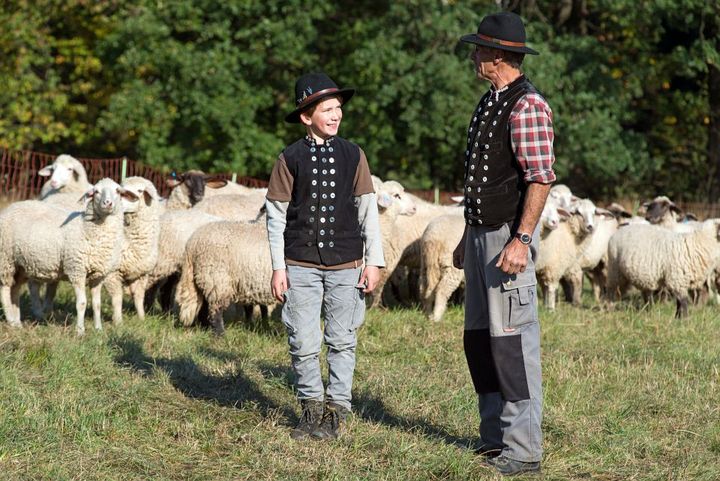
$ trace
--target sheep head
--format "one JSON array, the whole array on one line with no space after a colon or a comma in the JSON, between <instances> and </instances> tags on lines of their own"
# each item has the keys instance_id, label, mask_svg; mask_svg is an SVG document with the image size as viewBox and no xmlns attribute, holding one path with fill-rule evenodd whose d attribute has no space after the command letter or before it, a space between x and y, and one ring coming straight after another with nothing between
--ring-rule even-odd
<instances>
[{"instance_id":1,"label":"sheep head","mask_svg":"<svg viewBox=\"0 0 720 481\"><path fill-rule=\"evenodd\" d=\"M38 175L46 177L50 176L49 184L52 189L60 189L71 182L79 182L82 180L87 181L86 171L80 162L72 156L65 154L60 154L52 164L45 167L38 171Z\"/></svg>"}]
</instances>

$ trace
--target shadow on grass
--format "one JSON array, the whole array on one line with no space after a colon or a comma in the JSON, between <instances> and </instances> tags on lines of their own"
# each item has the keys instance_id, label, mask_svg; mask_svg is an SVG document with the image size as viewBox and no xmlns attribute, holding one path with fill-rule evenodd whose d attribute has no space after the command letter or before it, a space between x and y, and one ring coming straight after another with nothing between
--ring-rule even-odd
<instances>
[{"instance_id":1,"label":"shadow on grass","mask_svg":"<svg viewBox=\"0 0 720 481\"><path fill-rule=\"evenodd\" d=\"M364 420L407 431L412 433L424 435L429 438L453 445L463 449L476 449L478 442L476 437L471 438L455 436L443 427L434 425L425 419L414 417L406 417L395 414L386 407L384 402L376 396L366 391L362 391L353 396L354 410L357 416Z\"/></svg>"},{"instance_id":2,"label":"shadow on grass","mask_svg":"<svg viewBox=\"0 0 720 481\"><path fill-rule=\"evenodd\" d=\"M219 376L209 375L200 368L194 360L187 356L173 358L155 357L149 356L143 349L142 340L127 333L110 334L109 345L116 350L115 362L123 366L129 367L144 376L151 376L155 369L160 369L167 374L174 387L188 398L213 401L223 406L241 409L247 404L258 410L264 418L275 412L279 412L293 425L298 419L294 411L288 406L282 406L263 393L260 387L241 370L231 374ZM233 354L205 347L202 354L225 361L235 359Z\"/></svg>"}]
</instances>

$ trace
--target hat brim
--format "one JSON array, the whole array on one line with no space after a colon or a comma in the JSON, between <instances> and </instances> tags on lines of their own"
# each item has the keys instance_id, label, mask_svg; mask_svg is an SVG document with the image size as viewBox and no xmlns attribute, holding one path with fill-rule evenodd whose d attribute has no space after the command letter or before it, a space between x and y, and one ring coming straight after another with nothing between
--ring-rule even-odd
<instances>
[{"instance_id":1,"label":"hat brim","mask_svg":"<svg viewBox=\"0 0 720 481\"><path fill-rule=\"evenodd\" d=\"M540 53L526 46L524 47L520 47L508 46L497 43L490 41L484 40L478 37L477 34L472 33L472 34L463 35L460 40L460 41L502 50L520 53L535 55L539 55Z\"/></svg>"},{"instance_id":2,"label":"hat brim","mask_svg":"<svg viewBox=\"0 0 720 481\"><path fill-rule=\"evenodd\" d=\"M345 89L341 89L319 96L310 103L304 106L297 108L285 117L285 121L289 123L300 123L300 114L307 109L328 97L341 96L343 105L347 103L353 96L356 90L351 88L347 88Z\"/></svg>"}]
</instances>

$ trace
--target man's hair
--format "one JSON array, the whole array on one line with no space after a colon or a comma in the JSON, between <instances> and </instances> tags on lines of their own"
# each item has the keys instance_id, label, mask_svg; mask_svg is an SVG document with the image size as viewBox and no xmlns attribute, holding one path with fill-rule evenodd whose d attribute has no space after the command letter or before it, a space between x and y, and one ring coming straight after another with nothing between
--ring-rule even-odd
<instances>
[{"instance_id":1,"label":"man's hair","mask_svg":"<svg viewBox=\"0 0 720 481\"><path fill-rule=\"evenodd\" d=\"M503 51L503 59L505 63L514 68L519 69L524 59L525 55L524 53L515 52L507 51Z\"/></svg>"}]
</instances>

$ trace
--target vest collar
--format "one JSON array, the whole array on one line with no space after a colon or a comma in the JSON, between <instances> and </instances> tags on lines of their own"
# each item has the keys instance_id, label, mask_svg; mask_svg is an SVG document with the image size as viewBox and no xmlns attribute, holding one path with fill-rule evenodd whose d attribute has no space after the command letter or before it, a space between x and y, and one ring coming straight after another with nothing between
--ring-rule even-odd
<instances>
[{"instance_id":1,"label":"vest collar","mask_svg":"<svg viewBox=\"0 0 720 481\"><path fill-rule=\"evenodd\" d=\"M316 140L310 135L309 134L304 137L304 140L305 144L309 147L315 147L318 145L322 145L327 147L331 146L335 139L334 135L325 140L324 144L317 144Z\"/></svg>"},{"instance_id":2,"label":"vest collar","mask_svg":"<svg viewBox=\"0 0 720 481\"><path fill-rule=\"evenodd\" d=\"M491 84L489 91L492 97L493 95L496 101L498 101L500 96L517 85L525 80L524 74L522 74L512 82L499 89L497 89Z\"/></svg>"}]
</instances>

